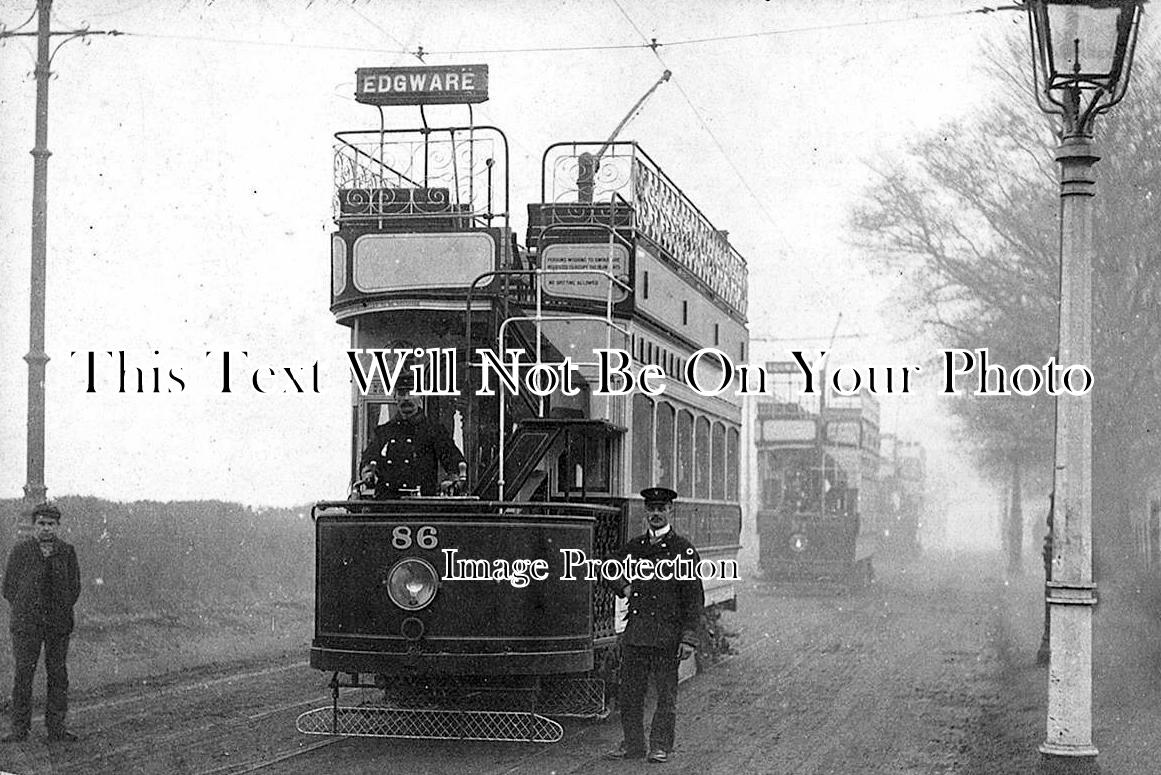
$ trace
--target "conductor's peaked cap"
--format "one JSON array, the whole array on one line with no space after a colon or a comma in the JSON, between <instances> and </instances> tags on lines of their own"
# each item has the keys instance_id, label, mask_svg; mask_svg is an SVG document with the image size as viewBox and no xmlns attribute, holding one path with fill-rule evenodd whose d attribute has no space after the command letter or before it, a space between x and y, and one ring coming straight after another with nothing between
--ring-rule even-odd
<instances>
[{"instance_id":1,"label":"conductor's peaked cap","mask_svg":"<svg viewBox=\"0 0 1161 775\"><path fill-rule=\"evenodd\" d=\"M678 497L676 492L671 489L663 487L651 487L639 491L646 504L655 503L659 503L663 504L672 502Z\"/></svg>"}]
</instances>

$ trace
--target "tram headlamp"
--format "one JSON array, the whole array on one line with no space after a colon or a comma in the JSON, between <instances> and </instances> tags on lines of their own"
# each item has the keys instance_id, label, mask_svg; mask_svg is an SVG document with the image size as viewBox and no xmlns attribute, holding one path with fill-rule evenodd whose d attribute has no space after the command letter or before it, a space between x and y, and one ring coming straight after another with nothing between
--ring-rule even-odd
<instances>
[{"instance_id":1,"label":"tram headlamp","mask_svg":"<svg viewBox=\"0 0 1161 775\"><path fill-rule=\"evenodd\" d=\"M793 552L800 553L806 550L809 542L806 534L799 532L794 532L789 538L788 545Z\"/></svg>"},{"instance_id":2,"label":"tram headlamp","mask_svg":"<svg viewBox=\"0 0 1161 775\"><path fill-rule=\"evenodd\" d=\"M393 603L402 609L412 611L421 609L429 605L436 595L439 579L434 567L425 560L417 558L406 558L396 563L387 574L386 584L388 595Z\"/></svg>"}]
</instances>

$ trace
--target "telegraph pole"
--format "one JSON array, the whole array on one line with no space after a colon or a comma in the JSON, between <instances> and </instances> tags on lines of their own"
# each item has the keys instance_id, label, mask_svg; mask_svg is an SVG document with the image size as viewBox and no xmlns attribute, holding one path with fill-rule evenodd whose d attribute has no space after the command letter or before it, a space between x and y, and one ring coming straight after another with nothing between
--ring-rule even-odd
<instances>
[{"instance_id":1,"label":"telegraph pole","mask_svg":"<svg viewBox=\"0 0 1161 775\"><path fill-rule=\"evenodd\" d=\"M24 506L29 508L45 500L47 491L44 479L45 441L45 391L46 365L49 359L45 349L45 321L47 234L47 181L49 150L47 144L48 122L48 90L52 58L61 46L70 40L91 35L120 35L118 31L80 29L57 31L51 29L51 0L38 0L36 9L37 27L35 32L22 30L33 18L14 30L0 30L0 40L11 37L37 37L37 58L34 72L36 83L35 144L31 151L34 161L30 287L30 324L29 351L24 357L28 365L27 461L27 479L24 489ZM54 49L51 44L54 35L64 37Z\"/></svg>"}]
</instances>

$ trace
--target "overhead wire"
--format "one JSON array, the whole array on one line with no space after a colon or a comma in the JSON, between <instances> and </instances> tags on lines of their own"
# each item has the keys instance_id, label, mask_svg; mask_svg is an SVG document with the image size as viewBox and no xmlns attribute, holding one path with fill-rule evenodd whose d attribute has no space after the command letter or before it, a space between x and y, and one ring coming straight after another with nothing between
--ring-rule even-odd
<instances>
[{"instance_id":1,"label":"overhead wire","mask_svg":"<svg viewBox=\"0 0 1161 775\"><path fill-rule=\"evenodd\" d=\"M401 41L372 19L355 8L353 4L342 4L369 24L381 32L390 40L402 49L399 54L416 57L420 63L424 63L424 58L427 54L421 45L417 44L415 51L407 51L408 44ZM535 153L517 140L513 138L507 141L530 157L535 159ZM496 124L486 109L481 105L476 105L473 110L487 121Z\"/></svg>"},{"instance_id":2,"label":"overhead wire","mask_svg":"<svg viewBox=\"0 0 1161 775\"><path fill-rule=\"evenodd\" d=\"M807 32L824 31L852 27L880 25L945 18L975 14L985 14L1009 10L1024 10L1024 5L987 6L932 14L916 14L910 16L806 26L754 32L686 39L666 42L649 41L644 44L618 44L489 49L432 50L425 53L441 55L472 54L542 53L546 52L618 50L637 48L649 48L655 50L663 46L668 48Z\"/></svg>"},{"instance_id":3,"label":"overhead wire","mask_svg":"<svg viewBox=\"0 0 1161 775\"><path fill-rule=\"evenodd\" d=\"M426 50L420 45L413 51L395 38L392 42L400 48L394 51L374 47L313 44L207 36L128 31L120 33L127 37L149 38L203 42L339 51L370 52L415 56L421 60L426 56L452 56L468 54L512 54L649 49L656 53L661 48L670 48L836 29L887 25L1023 9L1023 5L1004 5L1000 6L984 6L934 14L919 14L882 19L866 20L758 31L754 32L667 41L648 40L642 43L523 47L513 48L441 49ZM346 6L374 25L367 17L350 5ZM380 26L375 25L390 38L394 38Z\"/></svg>"},{"instance_id":4,"label":"overhead wire","mask_svg":"<svg viewBox=\"0 0 1161 775\"><path fill-rule=\"evenodd\" d=\"M346 8L376 29L402 49L401 54L408 54L407 50L407 45L394 36L378 23L357 9L353 3L343 3L343 7ZM422 56L418 57L422 62Z\"/></svg>"},{"instance_id":5,"label":"overhead wire","mask_svg":"<svg viewBox=\"0 0 1161 775\"><path fill-rule=\"evenodd\" d=\"M671 80L701 126L742 185L757 205L759 210L771 225L778 240L787 252L787 258L793 257L794 252L786 239L781 226L769 211L765 203L751 186L739 168L711 128L678 79L674 76ZM637 33L644 39L649 40L645 34L624 9L619 0L611 0L620 12ZM674 71L658 51L659 46L653 38L647 46L666 70Z\"/></svg>"}]
</instances>

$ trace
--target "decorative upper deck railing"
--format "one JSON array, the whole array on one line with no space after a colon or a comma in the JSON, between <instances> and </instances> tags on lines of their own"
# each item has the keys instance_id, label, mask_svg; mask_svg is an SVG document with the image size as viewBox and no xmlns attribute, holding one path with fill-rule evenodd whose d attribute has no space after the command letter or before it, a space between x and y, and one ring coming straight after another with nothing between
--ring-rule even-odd
<instances>
[{"instance_id":1,"label":"decorative upper deck railing","mask_svg":"<svg viewBox=\"0 0 1161 775\"><path fill-rule=\"evenodd\" d=\"M466 228L472 226L508 225L508 154L506 137L495 127L453 127L424 130L349 131L337 133L334 158L334 219L339 224L379 223L385 228L402 226Z\"/></svg>"},{"instance_id":2,"label":"decorative upper deck railing","mask_svg":"<svg viewBox=\"0 0 1161 775\"><path fill-rule=\"evenodd\" d=\"M747 269L745 259L729 244L726 233L716 228L709 220L635 142L619 142L610 144L573 142L553 145L545 152L542 169L542 202L550 206L542 215L544 224L584 222L586 218L594 223L622 222L622 215L616 212L618 205L627 206L627 224L660 248L668 258L687 271L709 291L739 313L745 315L747 304Z\"/></svg>"}]
</instances>

